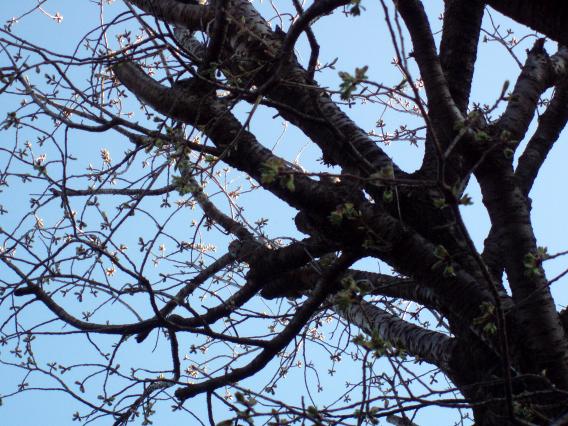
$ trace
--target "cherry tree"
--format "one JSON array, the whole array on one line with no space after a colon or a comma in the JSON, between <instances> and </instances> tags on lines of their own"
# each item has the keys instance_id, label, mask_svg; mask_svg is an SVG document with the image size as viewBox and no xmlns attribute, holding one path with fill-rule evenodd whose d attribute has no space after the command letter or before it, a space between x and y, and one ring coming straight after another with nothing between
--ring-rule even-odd
<instances>
[{"instance_id":1,"label":"cherry tree","mask_svg":"<svg viewBox=\"0 0 568 426\"><path fill-rule=\"evenodd\" d=\"M193 424L313 424L317 425L420 424L423 411L437 406L457 423L487 425L524 424L565 424L568 420L568 315L553 298L552 288L565 274L549 277L543 263L566 253L551 253L536 239L531 217L531 188L568 119L567 7L558 1L445 0L439 21L431 4L417 0L329 0L270 2L239 0L153 0L97 1L87 7L100 24L77 35L71 53L32 40L19 25L35 16L58 23L65 18L44 0L5 23L2 33L1 94L8 111L2 123L0 187L1 238L0 361L16 378L0 388L4 401L27 398L31 391L58 390L81 405L70 417L82 423L158 423L163 412L174 410ZM341 59L324 57L319 51L335 41L319 27L330 20L338 31L359 21L382 27L382 40L356 40L388 47L394 54L372 58L373 64L392 70L384 79L363 55L354 69L338 69ZM501 60L513 58L520 68L494 87L492 98L470 103L477 52L491 43L503 46ZM476 245L461 214L473 201L465 189L475 180L491 225L484 243ZM392 148L404 144L418 161L416 170L407 170ZM498 11L519 24L522 34L500 28ZM358 114L373 114L375 127L367 130L356 123Z\"/></svg>"}]
</instances>

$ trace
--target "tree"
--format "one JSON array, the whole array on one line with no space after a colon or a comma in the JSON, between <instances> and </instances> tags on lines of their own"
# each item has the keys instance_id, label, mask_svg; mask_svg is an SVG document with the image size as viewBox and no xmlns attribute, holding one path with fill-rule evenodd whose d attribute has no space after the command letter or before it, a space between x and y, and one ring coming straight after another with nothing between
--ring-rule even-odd
<instances>
[{"instance_id":1,"label":"tree","mask_svg":"<svg viewBox=\"0 0 568 426\"><path fill-rule=\"evenodd\" d=\"M2 94L17 107L7 114L2 129L16 142L2 147L3 167L0 179L4 195L16 199L30 192L30 209L22 212L19 201L3 205L1 213L10 219L2 227L2 346L2 362L25 373L13 396L35 387L62 390L86 406L73 419L85 422L111 418L117 426L138 417L147 425L165 400L177 410L221 424L376 424L384 418L396 424L420 423L420 409L434 405L455 409L463 422L471 408L477 425L564 424L568 418L568 313L555 305L550 286L561 277L548 278L542 263L565 253L551 254L537 243L531 221L531 190L542 165L568 120L568 50L561 45L553 55L546 52L544 39L531 33L522 40L532 43L514 85L506 83L486 105L470 105L469 101L480 36L503 43L514 56L519 41L510 34L481 28L487 5L559 43L567 42L564 27L568 9L559 2L446 0L440 35L432 29L434 18L419 0L380 1L382 20L394 49L399 83L379 83L364 64L352 71L339 71L340 87L319 86L316 80L334 72L334 62L320 63L316 23L334 18L340 23L366 13L366 1L320 0L305 4L296 0L275 6L278 27L246 0L127 0L123 11L82 37L72 55L60 54L16 35L17 20L8 21L2 33ZM253 116L268 111L292 124L321 154L321 164L294 162L293 149L281 154L266 147L252 129ZM477 180L492 225L481 251L476 248L459 210L472 201L465 191L472 180ZM276 197L294 210L296 228L283 238L270 235L261 207L245 208L247 196ZM345 111L366 104L400 112L406 121L391 135L382 119L373 133L362 130ZM392 140L407 141L425 148L421 165L414 173L403 170L382 146ZM281 399L286 375L304 375L309 403ZM44 359L45 344L84 346L78 359ZM359 367L345 390L329 385L351 360ZM392 275L372 269L370 258L392 267ZM332 403L318 401L310 389L333 394ZM41 3L33 8L60 22L63 16L46 12ZM203 397L206 409L188 402ZM294 49L308 53L302 61Z\"/></svg>"}]
</instances>

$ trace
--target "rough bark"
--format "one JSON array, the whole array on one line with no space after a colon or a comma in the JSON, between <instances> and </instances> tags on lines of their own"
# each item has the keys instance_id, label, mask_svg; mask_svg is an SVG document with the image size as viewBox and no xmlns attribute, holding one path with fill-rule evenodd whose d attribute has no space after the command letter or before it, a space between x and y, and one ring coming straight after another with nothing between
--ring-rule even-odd
<instances>
[{"instance_id":1,"label":"rough bark","mask_svg":"<svg viewBox=\"0 0 568 426\"><path fill-rule=\"evenodd\" d=\"M487 4L504 15L539 32L564 45L568 45L568 35L565 30L565 23L568 18L568 5L562 0L544 0L536 2L531 0L486 0Z\"/></svg>"}]
</instances>

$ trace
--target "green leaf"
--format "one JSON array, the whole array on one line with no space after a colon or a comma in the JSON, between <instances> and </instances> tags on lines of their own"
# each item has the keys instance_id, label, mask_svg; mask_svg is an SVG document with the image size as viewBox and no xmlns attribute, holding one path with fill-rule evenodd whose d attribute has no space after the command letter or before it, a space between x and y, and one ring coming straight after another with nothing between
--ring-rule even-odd
<instances>
[{"instance_id":1,"label":"green leaf","mask_svg":"<svg viewBox=\"0 0 568 426\"><path fill-rule=\"evenodd\" d=\"M500 134L499 138L501 142L507 143L510 141L511 137L511 133L507 130L503 130Z\"/></svg>"},{"instance_id":2,"label":"green leaf","mask_svg":"<svg viewBox=\"0 0 568 426\"><path fill-rule=\"evenodd\" d=\"M271 158L263 163L261 166L261 183L269 185L273 183L278 175L283 162L276 158Z\"/></svg>"},{"instance_id":3,"label":"green leaf","mask_svg":"<svg viewBox=\"0 0 568 426\"><path fill-rule=\"evenodd\" d=\"M362 10L365 10L365 8L360 5L361 1L362 0L351 0L351 4L353 5L350 10L349 13L354 16L358 16L360 15Z\"/></svg>"},{"instance_id":4,"label":"green leaf","mask_svg":"<svg viewBox=\"0 0 568 426\"><path fill-rule=\"evenodd\" d=\"M548 254L548 250L547 247L543 246L539 246L538 248L537 246L537 254L538 258L542 261L547 259L551 256Z\"/></svg>"},{"instance_id":5,"label":"green leaf","mask_svg":"<svg viewBox=\"0 0 568 426\"><path fill-rule=\"evenodd\" d=\"M465 194L460 198L459 203L459 204L464 205L472 205L473 203L472 199L469 195Z\"/></svg>"},{"instance_id":6,"label":"green leaf","mask_svg":"<svg viewBox=\"0 0 568 426\"><path fill-rule=\"evenodd\" d=\"M444 246L440 245L439 245L437 246L436 246L433 252L434 256L439 259L444 260L446 260L448 257L449 259L449 254L447 250Z\"/></svg>"},{"instance_id":7,"label":"green leaf","mask_svg":"<svg viewBox=\"0 0 568 426\"><path fill-rule=\"evenodd\" d=\"M450 265L445 266L443 273L444 277L449 278L455 277L456 276L454 267L450 264Z\"/></svg>"},{"instance_id":8,"label":"green leaf","mask_svg":"<svg viewBox=\"0 0 568 426\"><path fill-rule=\"evenodd\" d=\"M536 266L537 262L536 256L532 253L528 253L524 256L523 263L526 269L527 268L532 268Z\"/></svg>"},{"instance_id":9,"label":"green leaf","mask_svg":"<svg viewBox=\"0 0 568 426\"><path fill-rule=\"evenodd\" d=\"M488 323L484 325L483 330L484 333L489 335L493 335L496 333L497 329L497 328L496 324L492 322L488 322Z\"/></svg>"},{"instance_id":10,"label":"green leaf","mask_svg":"<svg viewBox=\"0 0 568 426\"><path fill-rule=\"evenodd\" d=\"M503 155L504 155L506 159L510 159L513 158L514 154L514 153L513 149L509 148L505 148L503 151Z\"/></svg>"},{"instance_id":11,"label":"green leaf","mask_svg":"<svg viewBox=\"0 0 568 426\"><path fill-rule=\"evenodd\" d=\"M490 140L490 136L485 132L480 130L476 132L474 137L476 141L483 142Z\"/></svg>"},{"instance_id":12,"label":"green leaf","mask_svg":"<svg viewBox=\"0 0 568 426\"><path fill-rule=\"evenodd\" d=\"M295 191L294 176L292 175L287 175L283 178L284 184L284 185L290 192L294 192Z\"/></svg>"},{"instance_id":13,"label":"green leaf","mask_svg":"<svg viewBox=\"0 0 568 426\"><path fill-rule=\"evenodd\" d=\"M330 222L334 225L339 225L345 219L353 219L360 216L360 212L356 209L352 203L345 203L336 207L336 210L331 212L329 216Z\"/></svg>"},{"instance_id":14,"label":"green leaf","mask_svg":"<svg viewBox=\"0 0 568 426\"><path fill-rule=\"evenodd\" d=\"M343 71L337 72L342 81L340 85L341 99L346 100L350 99L354 90L355 90L357 85L363 81L368 79L366 72L368 70L368 66L363 66L365 67L355 69L355 76Z\"/></svg>"},{"instance_id":15,"label":"green leaf","mask_svg":"<svg viewBox=\"0 0 568 426\"><path fill-rule=\"evenodd\" d=\"M389 163L389 164L381 168L379 172L381 177L385 179L394 179L394 169L392 163Z\"/></svg>"},{"instance_id":16,"label":"green leaf","mask_svg":"<svg viewBox=\"0 0 568 426\"><path fill-rule=\"evenodd\" d=\"M434 206L439 209L441 209L448 206L447 205L445 198L434 198L433 201Z\"/></svg>"},{"instance_id":17,"label":"green leaf","mask_svg":"<svg viewBox=\"0 0 568 426\"><path fill-rule=\"evenodd\" d=\"M336 226L340 225L343 219L343 215L341 211L336 210L332 212L331 212L329 216L330 223L335 226Z\"/></svg>"}]
</instances>

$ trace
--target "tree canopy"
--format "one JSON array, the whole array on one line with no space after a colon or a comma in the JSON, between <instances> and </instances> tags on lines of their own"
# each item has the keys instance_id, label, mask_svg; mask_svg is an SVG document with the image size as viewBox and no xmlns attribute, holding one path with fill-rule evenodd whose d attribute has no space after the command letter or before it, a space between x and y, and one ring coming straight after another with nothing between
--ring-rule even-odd
<instances>
[{"instance_id":1,"label":"tree canopy","mask_svg":"<svg viewBox=\"0 0 568 426\"><path fill-rule=\"evenodd\" d=\"M457 424L499 425L568 424L568 314L552 296L566 271L550 276L544 263L567 253L551 253L534 234L531 189L568 120L568 7L558 0L448 0L429 3L418 0L329 0L270 2L242 0L96 0L86 10L99 20L95 28L80 27L75 39L44 43L20 25L36 18L60 23L66 16L51 10L49 1L42 0L6 22L1 32L0 90L3 108L0 181L0 361L11 377L0 389L5 404L29 397L29 391L59 391L80 405L69 417L83 424L162 423L161 414L172 410L194 425L312 424L316 425L417 424L435 406ZM480 103L470 101L479 52L491 43L503 47L494 67L508 60L519 65L507 81L494 81L491 96ZM486 236L472 235L462 213L473 201L468 192L475 181L491 225ZM321 53L363 22L370 36L352 41L352 51L335 58ZM515 31L502 28L505 18L517 22ZM409 171L406 155L414 157L418 166ZM371 118L375 127L366 130L360 122ZM551 190L561 192L560 181L552 181ZM342 69L346 59L357 66Z\"/></svg>"}]
</instances>

